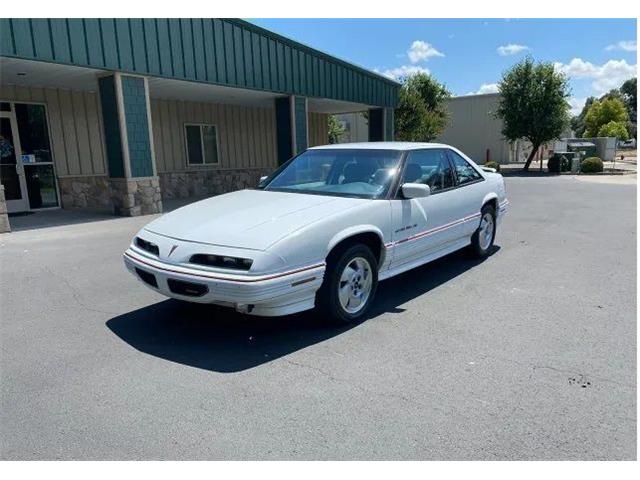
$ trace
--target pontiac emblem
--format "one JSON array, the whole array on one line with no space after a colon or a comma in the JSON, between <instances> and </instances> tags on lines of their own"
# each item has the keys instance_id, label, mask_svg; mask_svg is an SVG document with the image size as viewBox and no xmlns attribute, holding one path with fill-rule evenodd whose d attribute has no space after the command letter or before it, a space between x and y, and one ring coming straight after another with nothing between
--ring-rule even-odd
<instances>
[{"instance_id":1,"label":"pontiac emblem","mask_svg":"<svg viewBox=\"0 0 640 480\"><path fill-rule=\"evenodd\" d=\"M169 255L168 253L168 257L170 257L174 251L178 248L178 245L173 245L170 250Z\"/></svg>"}]
</instances>

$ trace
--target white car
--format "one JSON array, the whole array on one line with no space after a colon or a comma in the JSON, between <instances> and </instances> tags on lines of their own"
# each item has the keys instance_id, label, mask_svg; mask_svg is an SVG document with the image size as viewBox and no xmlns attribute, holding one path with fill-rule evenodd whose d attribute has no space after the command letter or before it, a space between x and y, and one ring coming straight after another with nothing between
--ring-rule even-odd
<instances>
[{"instance_id":1,"label":"white car","mask_svg":"<svg viewBox=\"0 0 640 480\"><path fill-rule=\"evenodd\" d=\"M458 150L444 144L381 142L331 145L311 148L284 164L271 175L262 179L258 188L241 190L209 198L170 212L151 222L138 232L124 256L125 265L140 281L161 294L186 301L224 305L248 314L267 316L284 315L319 307L331 318L343 322L351 322L363 316L372 302L378 282L465 247L481 258L491 253L497 227L506 211L508 203L502 176L491 169L483 169Z\"/></svg>"}]
</instances>

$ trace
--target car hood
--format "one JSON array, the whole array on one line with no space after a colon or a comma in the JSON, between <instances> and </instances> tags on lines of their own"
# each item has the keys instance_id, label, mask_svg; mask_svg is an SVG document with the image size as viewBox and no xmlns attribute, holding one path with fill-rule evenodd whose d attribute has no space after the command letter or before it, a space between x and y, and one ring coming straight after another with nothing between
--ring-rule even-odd
<instances>
[{"instance_id":1,"label":"car hood","mask_svg":"<svg viewBox=\"0 0 640 480\"><path fill-rule=\"evenodd\" d=\"M370 200L258 190L242 190L209 198L178 209L164 215L148 224L145 229L157 234L181 240L216 245L257 250L264 250L281 239L294 233L304 227L334 214L342 212Z\"/></svg>"}]
</instances>

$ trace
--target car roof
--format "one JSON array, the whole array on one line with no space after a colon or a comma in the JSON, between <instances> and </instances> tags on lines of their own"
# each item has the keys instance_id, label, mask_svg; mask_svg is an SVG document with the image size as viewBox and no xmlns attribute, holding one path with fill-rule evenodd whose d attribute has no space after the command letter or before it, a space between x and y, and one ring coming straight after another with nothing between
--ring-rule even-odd
<instances>
[{"instance_id":1,"label":"car roof","mask_svg":"<svg viewBox=\"0 0 640 480\"><path fill-rule=\"evenodd\" d=\"M429 148L450 148L449 145L437 143L415 142L358 142L356 143L344 143L319 146L309 148L309 150L336 149L352 149L375 150L396 150L404 151Z\"/></svg>"}]
</instances>

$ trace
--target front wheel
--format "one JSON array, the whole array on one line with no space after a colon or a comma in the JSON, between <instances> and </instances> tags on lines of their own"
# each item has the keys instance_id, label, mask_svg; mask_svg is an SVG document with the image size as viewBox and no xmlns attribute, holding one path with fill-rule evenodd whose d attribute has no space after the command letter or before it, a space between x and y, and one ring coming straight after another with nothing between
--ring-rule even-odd
<instances>
[{"instance_id":1,"label":"front wheel","mask_svg":"<svg viewBox=\"0 0 640 480\"><path fill-rule=\"evenodd\" d=\"M357 244L348 248L333 261L328 262L324 283L318 293L319 310L331 319L341 323L351 323L361 318L367 311L374 297L378 281L377 262L371 251L366 245Z\"/></svg>"},{"instance_id":2,"label":"front wheel","mask_svg":"<svg viewBox=\"0 0 640 480\"><path fill-rule=\"evenodd\" d=\"M481 211L481 217L479 226L472 236L471 243L471 249L474 255L479 258L484 258L488 256L493 246L496 230L496 218L495 209L490 205L485 205Z\"/></svg>"}]
</instances>

